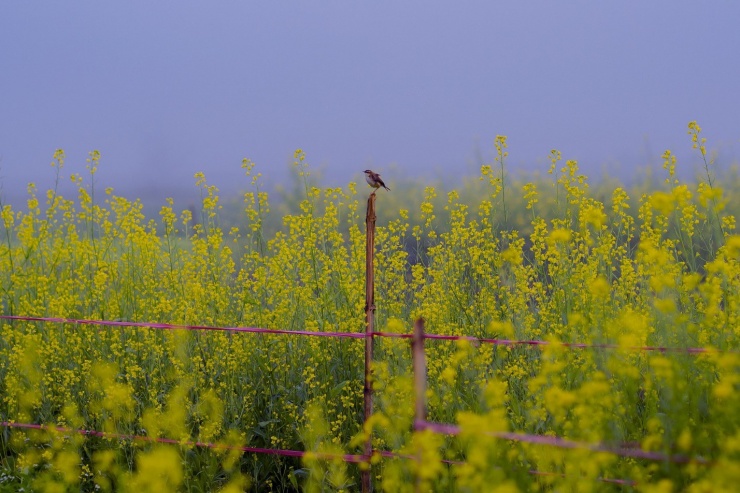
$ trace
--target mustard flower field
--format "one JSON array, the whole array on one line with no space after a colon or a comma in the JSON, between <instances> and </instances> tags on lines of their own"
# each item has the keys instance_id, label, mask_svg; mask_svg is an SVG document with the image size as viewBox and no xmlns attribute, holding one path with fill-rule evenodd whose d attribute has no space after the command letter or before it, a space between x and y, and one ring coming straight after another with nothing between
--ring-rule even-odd
<instances>
[{"instance_id":1,"label":"mustard flower field","mask_svg":"<svg viewBox=\"0 0 740 493\"><path fill-rule=\"evenodd\" d=\"M657 185L591 189L576 164L552 150L549 174L523 183L506 178L507 142L503 135L495 139L496 159L460 191L418 186L423 195L406 207L399 206L404 190L378 191L375 257L375 324L378 332L409 335L416 319L423 316L427 333L470 338L426 341L428 422L448 426L414 431L414 390L409 339L376 337L373 366L374 414L363 426L364 339L205 329L247 327L295 331L364 334L365 328L365 201L371 190L353 183L339 189L313 186L305 154L296 150L295 169L303 186L297 210L276 216L253 162L243 161L246 185L240 221L224 227L221 197L202 173L195 176L203 197L197 215L168 201L155 220L145 219L142 203L94 186L101 155L91 152L86 176L71 175L78 191L74 198L30 187L26 210L2 206L0 226L0 491L136 491L360 491L361 472L369 469L375 491L494 492L561 491L736 492L740 479L740 239L736 227L738 180L719 180L698 124L691 122L686 143L704 164L699 180L680 181L676 157L667 150ZM56 152L52 172L65 181L63 151ZM362 459L365 440L372 439L373 457ZM247 452L242 447L278 451L284 454ZM67 322L27 320L34 317L71 319ZM201 326L197 331L156 325ZM75 323L71 320L105 321L109 324Z\"/></svg>"}]
</instances>

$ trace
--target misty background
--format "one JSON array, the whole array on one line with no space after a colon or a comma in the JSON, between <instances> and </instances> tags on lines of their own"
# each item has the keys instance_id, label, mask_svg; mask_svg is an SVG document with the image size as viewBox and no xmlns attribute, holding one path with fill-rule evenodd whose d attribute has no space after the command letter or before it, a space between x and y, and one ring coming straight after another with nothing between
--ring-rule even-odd
<instances>
[{"instance_id":1,"label":"misty background","mask_svg":"<svg viewBox=\"0 0 740 493\"><path fill-rule=\"evenodd\" d=\"M52 156L57 147L66 150L63 191L73 189L67 178L70 173L85 174L87 152L98 149L102 156L96 187L113 187L117 193L161 206L165 197L176 197L176 208L185 208L198 197L193 174L201 170L226 196L249 187L240 165L243 157L253 159L269 187L287 186L293 152L300 147L326 186L362 182L366 167L381 172L388 186L402 179L452 183L477 174L481 163L493 161L495 135L508 135L508 173L547 171L550 148L562 151L564 159L577 159L583 171L595 180L605 174L628 181L660 168L662 151L670 148L679 156L679 167L690 173L699 165L685 126L697 119L720 168L729 168L740 154L740 2L640 1L601 2L383 1L262 2L240 1L199 2L187 1L64 1L0 2L0 181L4 203L22 204L29 181L43 190L53 186Z\"/></svg>"}]
</instances>

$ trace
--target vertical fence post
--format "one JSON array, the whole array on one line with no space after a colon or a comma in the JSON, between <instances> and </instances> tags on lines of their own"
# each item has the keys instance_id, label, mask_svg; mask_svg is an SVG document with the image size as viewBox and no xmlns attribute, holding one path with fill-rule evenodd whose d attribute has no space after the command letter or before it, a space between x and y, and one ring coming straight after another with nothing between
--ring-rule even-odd
<instances>
[{"instance_id":1,"label":"vertical fence post","mask_svg":"<svg viewBox=\"0 0 740 493\"><path fill-rule=\"evenodd\" d=\"M414 430L419 431L423 429L427 418L426 397L426 367L424 347L424 318L418 318L414 325L414 331L412 341L412 357L414 378L415 400Z\"/></svg>"},{"instance_id":2,"label":"vertical fence post","mask_svg":"<svg viewBox=\"0 0 740 493\"><path fill-rule=\"evenodd\" d=\"M414 379L415 404L413 428L415 432L424 430L427 418L426 393L427 381L425 356L424 347L424 321L422 317L415 321L412 342L412 363ZM421 476L417 470L417 475L415 483L415 492L421 492ZM420 469L422 460L422 449L418 448L415 458Z\"/></svg>"},{"instance_id":3,"label":"vertical fence post","mask_svg":"<svg viewBox=\"0 0 740 493\"><path fill-rule=\"evenodd\" d=\"M372 376L371 371L373 352L374 314L375 310L374 299L374 242L376 217L375 212L375 192L368 197L366 219L366 293L365 316L366 322L365 355L364 402L364 423L368 422L372 414L373 405L372 396ZM362 471L361 478L362 493L372 493L372 480L370 463L368 462L367 469ZM369 460L372 455L372 433L370 433L365 443L364 454Z\"/></svg>"}]
</instances>

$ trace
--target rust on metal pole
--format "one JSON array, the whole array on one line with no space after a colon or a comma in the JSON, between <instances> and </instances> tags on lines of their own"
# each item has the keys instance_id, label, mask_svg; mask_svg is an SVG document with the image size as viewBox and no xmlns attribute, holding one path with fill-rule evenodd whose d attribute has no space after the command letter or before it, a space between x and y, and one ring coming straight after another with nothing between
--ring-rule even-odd
<instances>
[{"instance_id":1,"label":"rust on metal pole","mask_svg":"<svg viewBox=\"0 0 740 493\"><path fill-rule=\"evenodd\" d=\"M427 381L424 345L424 318L418 318L414 325L414 331L412 341L412 355L414 378L415 400L414 430L419 431L424 428L427 417L426 394Z\"/></svg>"},{"instance_id":2,"label":"rust on metal pole","mask_svg":"<svg viewBox=\"0 0 740 493\"><path fill-rule=\"evenodd\" d=\"M376 215L375 214L375 192L368 197L366 219L366 293L365 314L366 326L365 349L364 407L364 423L368 422L372 414L373 407L372 394L372 371L374 320L375 305L374 300L374 244ZM367 469L362 471L361 484L363 493L370 493L372 489L371 464L368 462ZM365 443L364 454L369 460L372 455L372 433L370 433Z\"/></svg>"},{"instance_id":3,"label":"rust on metal pole","mask_svg":"<svg viewBox=\"0 0 740 493\"><path fill-rule=\"evenodd\" d=\"M412 342L412 363L414 379L415 400L415 404L413 428L415 433L424 429L427 417L426 395L427 379L424 346L424 321L422 317L415 321ZM422 491L422 483L420 471L417 470L414 491L418 493ZM415 456L417 467L421 469L423 449L420 444Z\"/></svg>"}]
</instances>

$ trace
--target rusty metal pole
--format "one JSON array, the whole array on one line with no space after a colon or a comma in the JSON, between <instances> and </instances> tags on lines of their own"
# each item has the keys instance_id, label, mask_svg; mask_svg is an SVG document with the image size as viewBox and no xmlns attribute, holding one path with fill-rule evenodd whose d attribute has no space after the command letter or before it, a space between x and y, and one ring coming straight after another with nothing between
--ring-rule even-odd
<instances>
[{"instance_id":1,"label":"rusty metal pole","mask_svg":"<svg viewBox=\"0 0 740 493\"><path fill-rule=\"evenodd\" d=\"M415 433L425 429L427 417L426 395L427 379L424 345L424 321L422 317L415 321L412 342L412 362L414 379L415 401L415 406L413 428ZM421 492L421 476L418 472L415 483L415 492ZM421 467L422 461L422 449L420 448L417 452L415 457L418 467Z\"/></svg>"},{"instance_id":2,"label":"rusty metal pole","mask_svg":"<svg viewBox=\"0 0 740 493\"><path fill-rule=\"evenodd\" d=\"M365 349L364 409L364 423L368 422L372 414L373 407L372 392L372 372L374 320L375 305L374 300L374 244L376 216L375 211L375 192L368 197L366 219L366 295L365 314L366 326ZM372 454L372 433L370 433L365 443L364 454L368 459L367 469L362 471L361 478L362 493L372 493L372 473L369 461Z\"/></svg>"},{"instance_id":3,"label":"rusty metal pole","mask_svg":"<svg viewBox=\"0 0 740 493\"><path fill-rule=\"evenodd\" d=\"M427 382L424 343L424 318L418 318L414 325L414 331L412 341L412 358L414 377L415 399L414 431L419 431L423 429L427 418L426 395Z\"/></svg>"}]
</instances>

